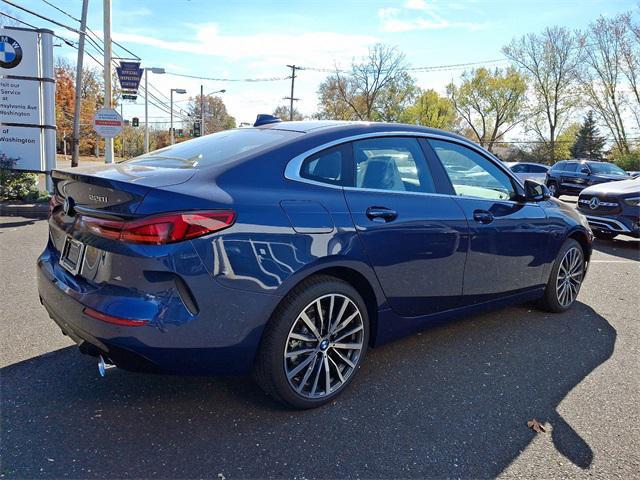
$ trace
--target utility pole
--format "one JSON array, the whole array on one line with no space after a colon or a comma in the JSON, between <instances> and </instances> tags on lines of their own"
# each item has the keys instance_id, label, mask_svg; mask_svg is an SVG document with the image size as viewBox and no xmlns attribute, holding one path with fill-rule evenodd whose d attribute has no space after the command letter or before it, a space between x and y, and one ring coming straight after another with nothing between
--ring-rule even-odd
<instances>
[{"instance_id":1,"label":"utility pole","mask_svg":"<svg viewBox=\"0 0 640 480\"><path fill-rule=\"evenodd\" d=\"M290 100L290 121L293 121L293 115L294 109L293 105L295 100L296 101L300 99L294 97L294 86L296 75L296 69L300 70L302 68L295 65L288 65L286 66L292 69L291 80L291 92L290 97L284 97L285 100Z\"/></svg>"},{"instance_id":2,"label":"utility pole","mask_svg":"<svg viewBox=\"0 0 640 480\"><path fill-rule=\"evenodd\" d=\"M204 120L204 100L203 85L201 85L200 88L200 106L201 110L200 115L200 135L203 136L205 135Z\"/></svg>"},{"instance_id":3,"label":"utility pole","mask_svg":"<svg viewBox=\"0 0 640 480\"><path fill-rule=\"evenodd\" d=\"M112 52L111 29L111 0L103 0L103 12L104 34L104 84L105 88L104 97L104 108L112 108L112 72L111 68ZM105 138L105 163L113 163L114 152L113 149L114 143L112 138Z\"/></svg>"},{"instance_id":4,"label":"utility pole","mask_svg":"<svg viewBox=\"0 0 640 480\"><path fill-rule=\"evenodd\" d=\"M121 156L124 160L126 154L126 150L125 141L126 141L125 134L125 126L127 125L123 125L122 134ZM121 117L124 119L124 115L123 108L124 103L121 99L120 110L121 108ZM124 124L124 120L123 121Z\"/></svg>"},{"instance_id":5,"label":"utility pole","mask_svg":"<svg viewBox=\"0 0 640 480\"><path fill-rule=\"evenodd\" d=\"M148 96L149 98L148 89L148 68L144 68L145 84L145 99L144 106L145 120L144 143L144 153L149 153L149 127L148 122L149 124L148 115Z\"/></svg>"},{"instance_id":6,"label":"utility pole","mask_svg":"<svg viewBox=\"0 0 640 480\"><path fill-rule=\"evenodd\" d=\"M82 89L83 62L85 41L88 6L88 0L83 0L79 38L75 91L75 104L72 137L72 152L71 167L78 167L79 152L80 130L81 89Z\"/></svg>"},{"instance_id":7,"label":"utility pole","mask_svg":"<svg viewBox=\"0 0 640 480\"><path fill-rule=\"evenodd\" d=\"M171 89L170 94L170 144L174 146L175 140L174 132L173 117L173 95L174 89Z\"/></svg>"}]
</instances>

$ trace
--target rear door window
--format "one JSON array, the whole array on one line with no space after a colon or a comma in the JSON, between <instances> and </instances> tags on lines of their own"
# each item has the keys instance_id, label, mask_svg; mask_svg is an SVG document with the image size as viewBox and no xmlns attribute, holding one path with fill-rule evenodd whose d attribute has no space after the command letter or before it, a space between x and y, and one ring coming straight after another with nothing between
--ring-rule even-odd
<instances>
[{"instance_id":1,"label":"rear door window","mask_svg":"<svg viewBox=\"0 0 640 480\"><path fill-rule=\"evenodd\" d=\"M540 165L529 165L529 172L532 173L546 173L548 170L548 168L544 166Z\"/></svg>"},{"instance_id":2,"label":"rear door window","mask_svg":"<svg viewBox=\"0 0 640 480\"><path fill-rule=\"evenodd\" d=\"M567 163L566 163L563 169L563 171L570 172L576 172L578 165L578 163L574 162L569 162Z\"/></svg>"}]
</instances>

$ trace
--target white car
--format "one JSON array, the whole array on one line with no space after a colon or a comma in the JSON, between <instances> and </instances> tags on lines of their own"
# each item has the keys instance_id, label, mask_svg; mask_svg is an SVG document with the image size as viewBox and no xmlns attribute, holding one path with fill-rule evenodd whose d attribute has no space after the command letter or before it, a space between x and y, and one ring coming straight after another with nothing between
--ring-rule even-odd
<instances>
[{"instance_id":1,"label":"white car","mask_svg":"<svg viewBox=\"0 0 640 480\"><path fill-rule=\"evenodd\" d=\"M509 169L523 182L528 179L544 184L546 179L546 174L550 167L542 164L531 162L505 162Z\"/></svg>"}]
</instances>

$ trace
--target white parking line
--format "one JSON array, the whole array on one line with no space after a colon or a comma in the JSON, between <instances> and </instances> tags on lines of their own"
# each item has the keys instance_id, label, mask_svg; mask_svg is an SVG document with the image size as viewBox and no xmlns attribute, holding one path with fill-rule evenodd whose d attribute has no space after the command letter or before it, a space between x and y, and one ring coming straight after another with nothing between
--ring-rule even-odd
<instances>
[{"instance_id":1,"label":"white parking line","mask_svg":"<svg viewBox=\"0 0 640 480\"><path fill-rule=\"evenodd\" d=\"M635 264L639 263L638 261L634 260L591 260L590 263L631 263Z\"/></svg>"}]
</instances>

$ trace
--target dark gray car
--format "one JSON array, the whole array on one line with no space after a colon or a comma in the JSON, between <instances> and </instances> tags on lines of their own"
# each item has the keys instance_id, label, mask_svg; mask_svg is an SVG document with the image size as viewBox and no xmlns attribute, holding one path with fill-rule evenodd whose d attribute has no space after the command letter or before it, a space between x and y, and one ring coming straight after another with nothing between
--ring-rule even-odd
<instances>
[{"instance_id":1,"label":"dark gray car","mask_svg":"<svg viewBox=\"0 0 640 480\"><path fill-rule=\"evenodd\" d=\"M553 196L558 197L563 194L570 195L577 195L585 188L597 184L620 180L625 180L631 177L626 172L617 166L611 163L591 160L568 160L557 162L547 173L545 183Z\"/></svg>"}]
</instances>

